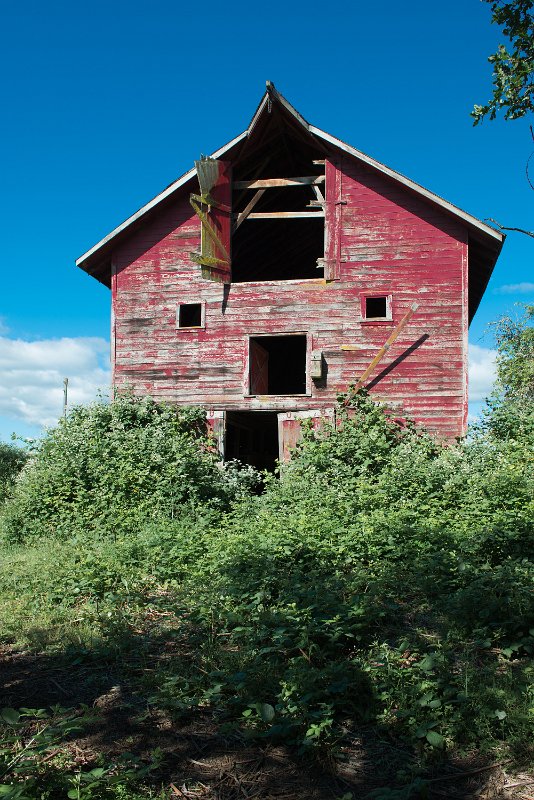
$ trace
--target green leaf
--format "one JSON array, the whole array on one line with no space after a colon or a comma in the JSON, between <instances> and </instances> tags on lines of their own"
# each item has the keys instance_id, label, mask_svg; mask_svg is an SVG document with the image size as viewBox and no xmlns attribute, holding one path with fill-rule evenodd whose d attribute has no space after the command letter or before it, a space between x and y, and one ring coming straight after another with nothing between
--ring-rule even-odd
<instances>
[{"instance_id":1,"label":"green leaf","mask_svg":"<svg viewBox=\"0 0 534 800\"><path fill-rule=\"evenodd\" d=\"M494 713L496 717L500 720L504 720L505 719L507 715L505 711L501 710L496 710Z\"/></svg>"},{"instance_id":2,"label":"green leaf","mask_svg":"<svg viewBox=\"0 0 534 800\"><path fill-rule=\"evenodd\" d=\"M431 672L434 668L435 664L435 660L432 655L428 655L418 664L419 668L426 672Z\"/></svg>"},{"instance_id":3,"label":"green leaf","mask_svg":"<svg viewBox=\"0 0 534 800\"><path fill-rule=\"evenodd\" d=\"M76 800L79 796L78 790L74 789L72 789L68 791L67 796L70 800Z\"/></svg>"},{"instance_id":4,"label":"green leaf","mask_svg":"<svg viewBox=\"0 0 534 800\"><path fill-rule=\"evenodd\" d=\"M275 715L275 710L273 706L267 703L261 704L260 713L261 717L264 722L269 723L274 719Z\"/></svg>"},{"instance_id":5,"label":"green leaf","mask_svg":"<svg viewBox=\"0 0 534 800\"><path fill-rule=\"evenodd\" d=\"M20 713L12 708L4 708L0 711L0 715L4 722L10 725L18 725L20 718Z\"/></svg>"},{"instance_id":6,"label":"green leaf","mask_svg":"<svg viewBox=\"0 0 534 800\"><path fill-rule=\"evenodd\" d=\"M95 778L99 778L103 776L106 771L104 768L95 768L90 771L89 774L90 775Z\"/></svg>"},{"instance_id":7,"label":"green leaf","mask_svg":"<svg viewBox=\"0 0 534 800\"><path fill-rule=\"evenodd\" d=\"M431 730L426 735L426 739L432 747L439 748L444 748L445 740L443 736L436 732Z\"/></svg>"}]
</instances>

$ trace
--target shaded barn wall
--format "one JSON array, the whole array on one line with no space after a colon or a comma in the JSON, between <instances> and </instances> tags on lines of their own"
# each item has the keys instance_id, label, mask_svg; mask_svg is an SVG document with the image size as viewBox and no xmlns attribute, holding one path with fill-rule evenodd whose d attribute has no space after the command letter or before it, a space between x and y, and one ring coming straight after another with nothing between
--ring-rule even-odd
<instances>
[{"instance_id":1,"label":"shaded barn wall","mask_svg":"<svg viewBox=\"0 0 534 800\"><path fill-rule=\"evenodd\" d=\"M446 437L463 435L467 412L466 378L467 360L467 233L462 225L392 181L362 165L346 158L341 165L340 280L326 283L323 279L275 282L237 283L226 287L201 279L200 268L191 261L188 254L199 247L200 223L189 205L187 192L114 252L112 278L114 383L117 388L129 387L137 393L186 404L198 403L211 408L300 410L332 407L338 394L357 378L415 300L420 304L417 312L368 381L369 388L401 416L405 414ZM248 335L307 332L309 351L323 351L327 377L315 383L308 379L308 395L248 397L245 393L248 369ZM360 321L361 294L392 294L392 321ZM178 303L205 303L205 329L178 330L175 323ZM247 223L256 226L261 237L261 221Z\"/></svg>"}]
</instances>

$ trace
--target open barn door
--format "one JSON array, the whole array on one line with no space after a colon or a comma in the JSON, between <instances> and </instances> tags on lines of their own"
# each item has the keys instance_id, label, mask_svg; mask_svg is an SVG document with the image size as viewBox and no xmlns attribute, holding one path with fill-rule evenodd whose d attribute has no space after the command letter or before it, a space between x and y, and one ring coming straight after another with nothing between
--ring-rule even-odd
<instances>
[{"instance_id":1,"label":"open barn door","mask_svg":"<svg viewBox=\"0 0 534 800\"><path fill-rule=\"evenodd\" d=\"M300 440L302 436L302 423L304 420L311 419L313 428L318 431L326 421L333 422L335 413L333 408L319 409L294 412L284 412L278 414L279 446L279 458L281 463L287 463L291 457L291 452Z\"/></svg>"},{"instance_id":2,"label":"open barn door","mask_svg":"<svg viewBox=\"0 0 534 800\"><path fill-rule=\"evenodd\" d=\"M232 225L231 208L232 196L231 163L207 157L201 157L200 161L195 161L201 195L191 194L190 203L201 222L201 246L200 253L191 253L191 258L202 266L202 278L223 283L231 283L231 229Z\"/></svg>"},{"instance_id":3,"label":"open barn door","mask_svg":"<svg viewBox=\"0 0 534 800\"><path fill-rule=\"evenodd\" d=\"M269 351L256 339L250 339L250 374L249 378L251 395L266 395L269 391Z\"/></svg>"},{"instance_id":4,"label":"open barn door","mask_svg":"<svg viewBox=\"0 0 534 800\"><path fill-rule=\"evenodd\" d=\"M208 429L214 439L216 448L221 458L224 458L225 452L225 440L226 418L226 412L223 410L208 410L207 415L207 421Z\"/></svg>"},{"instance_id":5,"label":"open barn door","mask_svg":"<svg viewBox=\"0 0 534 800\"><path fill-rule=\"evenodd\" d=\"M340 259L342 212L342 207L344 203L342 199L342 181L341 158L331 160L325 159L325 242L324 265L324 276L326 280L338 280L340 276Z\"/></svg>"}]
</instances>

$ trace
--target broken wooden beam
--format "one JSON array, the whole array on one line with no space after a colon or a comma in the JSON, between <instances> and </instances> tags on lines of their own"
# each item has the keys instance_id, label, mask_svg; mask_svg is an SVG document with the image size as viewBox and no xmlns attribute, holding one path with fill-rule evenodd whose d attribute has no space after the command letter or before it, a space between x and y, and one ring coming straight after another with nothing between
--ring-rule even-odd
<instances>
[{"instance_id":1,"label":"broken wooden beam","mask_svg":"<svg viewBox=\"0 0 534 800\"><path fill-rule=\"evenodd\" d=\"M207 215L200 207L191 195L190 200L190 204L201 221L202 223L202 231L205 232L224 255L227 260L226 264L229 263L229 255L227 250L217 233L213 228L211 223Z\"/></svg>"}]
</instances>

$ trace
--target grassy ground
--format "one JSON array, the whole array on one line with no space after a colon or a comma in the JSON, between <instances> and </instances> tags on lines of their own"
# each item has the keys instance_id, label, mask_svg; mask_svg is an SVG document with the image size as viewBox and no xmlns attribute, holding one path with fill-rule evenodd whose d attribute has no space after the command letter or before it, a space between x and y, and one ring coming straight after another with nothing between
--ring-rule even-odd
<instances>
[{"instance_id":1,"label":"grassy ground","mask_svg":"<svg viewBox=\"0 0 534 800\"><path fill-rule=\"evenodd\" d=\"M0 651L1 707L46 709L52 720L22 719L18 726L3 725L4 738L15 731L18 740L7 746L12 757L48 722L73 718L79 728L51 739L42 752L32 755L22 774L36 779L26 798L171 798L176 797L233 800L240 798L336 798L429 796L439 798L504 796L529 798L529 741L510 748L504 739L494 738L491 747L456 747L446 750L430 748L425 738L412 743L396 727L394 701L384 703L385 712L364 722L345 717L329 746L304 753L292 743L266 735L263 725L252 727L213 692L214 667L220 666L221 652L210 639L217 638L232 659L235 644L221 628L198 630L180 588L158 583L146 570L139 569L139 581L101 589L99 600L75 584L81 573L62 596L54 587L51 575L75 556L72 543L42 542L32 547L12 546L3 550L2 632L5 644ZM524 660L507 657L498 649L474 649L470 664L462 663L459 651L457 668L467 682L490 681L505 703L510 703L510 686L519 691L524 680ZM431 644L441 635L428 609L409 607L404 618L405 634L416 631ZM198 695L189 705L174 702L173 680L183 683L185 674ZM394 669L408 673L421 656L408 648L400 656L400 665L389 667L390 682L397 680ZM384 678L386 651L377 647L370 667ZM102 548L110 557L112 544Z\"/></svg>"}]
</instances>

